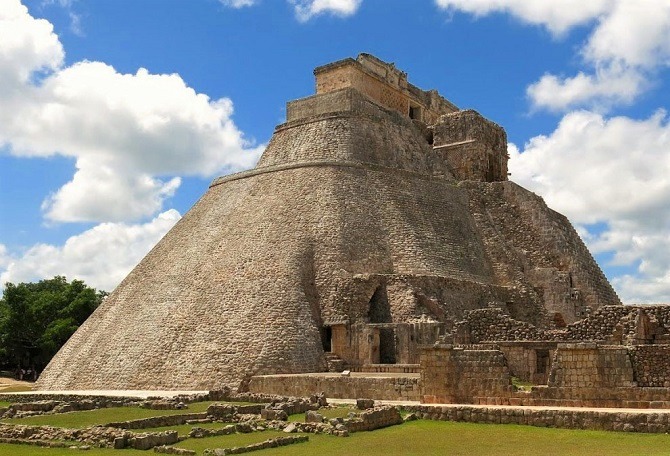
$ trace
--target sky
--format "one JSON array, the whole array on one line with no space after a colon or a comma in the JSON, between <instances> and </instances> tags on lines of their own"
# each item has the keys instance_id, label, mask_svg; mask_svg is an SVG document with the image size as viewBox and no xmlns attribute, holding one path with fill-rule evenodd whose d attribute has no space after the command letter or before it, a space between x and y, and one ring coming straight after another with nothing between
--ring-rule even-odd
<instances>
[{"instance_id":1,"label":"sky","mask_svg":"<svg viewBox=\"0 0 670 456\"><path fill-rule=\"evenodd\" d=\"M549 206L570 218L624 303L670 303L670 59L670 0L0 0L0 283L34 281L59 275L78 280L110 292L207 189L213 178L253 167L277 125L285 120L285 102L314 94L313 68L367 51L407 72L409 81L425 90L433 88L462 109L474 109L507 129L511 179L543 197Z\"/></svg>"}]
</instances>

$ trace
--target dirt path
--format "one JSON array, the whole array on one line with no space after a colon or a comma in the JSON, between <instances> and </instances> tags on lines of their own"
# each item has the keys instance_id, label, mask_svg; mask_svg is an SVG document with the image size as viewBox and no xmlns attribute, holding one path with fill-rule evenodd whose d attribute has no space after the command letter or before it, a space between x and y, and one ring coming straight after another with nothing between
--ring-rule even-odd
<instances>
[{"instance_id":1,"label":"dirt path","mask_svg":"<svg viewBox=\"0 0 670 456\"><path fill-rule=\"evenodd\" d=\"M10 377L0 377L0 392L11 390L19 389L24 391L28 388L32 389L34 382L20 381Z\"/></svg>"}]
</instances>

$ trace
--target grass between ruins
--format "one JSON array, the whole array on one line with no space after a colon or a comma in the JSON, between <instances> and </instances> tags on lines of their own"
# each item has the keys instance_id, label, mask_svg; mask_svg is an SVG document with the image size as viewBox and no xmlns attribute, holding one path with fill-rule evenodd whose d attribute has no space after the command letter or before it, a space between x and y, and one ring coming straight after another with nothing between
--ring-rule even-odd
<instances>
[{"instance_id":1,"label":"grass between ruins","mask_svg":"<svg viewBox=\"0 0 670 456\"><path fill-rule=\"evenodd\" d=\"M516 425L493 425L429 421L420 420L370 432L354 433L348 438L309 434L309 442L280 448L264 450L259 454L274 455L290 455L319 454L323 456L344 454L371 455L431 455L435 454L464 455L498 455L505 454L528 455L591 455L596 456L667 455L670 447L670 436L663 434L642 434L541 428ZM109 422L178 413L204 411L211 402L190 404L188 411L172 410L152 410L128 407L113 408L4 420L4 422L18 424L45 424L63 427L82 427ZM276 431L247 433L197 439L186 439L175 446L195 450L200 455L205 448L221 448L245 445L288 434ZM72 455L73 449L45 448L20 445L0 444L0 454L20 456L49 456ZM101 449L93 448L85 453L91 456L149 454L145 451ZM321 409L322 414L329 417L346 416L352 409L348 407ZM159 430L174 429L181 435L186 435L193 426L183 425L154 429ZM291 421L304 421L304 413L290 416ZM225 425L220 423L198 425L202 427L217 428Z\"/></svg>"}]
</instances>

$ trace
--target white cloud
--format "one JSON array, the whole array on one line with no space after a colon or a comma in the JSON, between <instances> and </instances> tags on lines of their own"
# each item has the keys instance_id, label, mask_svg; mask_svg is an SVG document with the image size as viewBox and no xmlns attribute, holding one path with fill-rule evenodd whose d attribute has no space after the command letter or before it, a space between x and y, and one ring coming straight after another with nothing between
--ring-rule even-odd
<instances>
[{"instance_id":1,"label":"white cloud","mask_svg":"<svg viewBox=\"0 0 670 456\"><path fill-rule=\"evenodd\" d=\"M173 209L160 214L149 222L142 224L103 223L68 239L63 246L44 244L36 244L19 256L9 257L6 247L0 244L0 289L8 282L14 283L34 281L64 274L69 279L79 279L96 288L111 292L131 270L180 218L180 214Z\"/></svg>"},{"instance_id":2,"label":"white cloud","mask_svg":"<svg viewBox=\"0 0 670 456\"><path fill-rule=\"evenodd\" d=\"M0 11L0 81L0 97L4 98L19 88L29 83L32 74L36 71L57 69L63 62L64 52L61 43L53 32L53 26L47 20L35 19L27 14L27 9L16 0L2 0Z\"/></svg>"},{"instance_id":3,"label":"white cloud","mask_svg":"<svg viewBox=\"0 0 670 456\"><path fill-rule=\"evenodd\" d=\"M82 61L67 67L63 66L63 49L50 23L32 18L18 0L2 0L4 6L0 10L0 74L4 83L0 86L0 145L7 143L12 154L19 156L47 156L57 154L75 158L77 171L72 180L45 200L44 208L47 218L57 221L120 221L137 219L153 215L179 186L179 179L171 176L189 174L209 177L223 171L232 171L252 167L262 148L253 148L231 119L233 108L230 99L212 100L191 88L176 74L152 74L141 68L134 74L122 74L103 62ZM33 81L32 72L46 70L38 83Z\"/></svg>"},{"instance_id":4,"label":"white cloud","mask_svg":"<svg viewBox=\"0 0 670 456\"><path fill-rule=\"evenodd\" d=\"M546 74L537 82L528 86L527 93L535 108L544 108L554 111L562 111L581 104L586 100L594 107L601 111L607 111L613 104L630 104L648 85L646 79L639 71L628 68L614 68L610 66L591 75L580 72L575 77L561 78L551 74Z\"/></svg>"},{"instance_id":5,"label":"white cloud","mask_svg":"<svg viewBox=\"0 0 670 456\"><path fill-rule=\"evenodd\" d=\"M553 33L558 35L577 25L587 23L605 12L613 0L563 0L559 1L551 0L435 0L438 7L452 11L461 11L479 16L495 13L507 13L517 17L524 21L532 24L545 26Z\"/></svg>"},{"instance_id":6,"label":"white cloud","mask_svg":"<svg viewBox=\"0 0 670 456\"><path fill-rule=\"evenodd\" d=\"M602 18L588 40L583 52L588 61L595 62L621 62L628 66L646 68L651 68L661 65L668 65L670 61L670 2L666 0L617 0Z\"/></svg>"},{"instance_id":7,"label":"white cloud","mask_svg":"<svg viewBox=\"0 0 670 456\"><path fill-rule=\"evenodd\" d=\"M257 2L257 0L219 0L220 3L225 6L235 8L240 8L254 6Z\"/></svg>"},{"instance_id":8,"label":"white cloud","mask_svg":"<svg viewBox=\"0 0 670 456\"><path fill-rule=\"evenodd\" d=\"M647 81L653 72L670 64L670 2L666 0L596 0L592 1L572 0L559 1L515 0L436 0L437 6L452 11L458 10L477 15L504 12L530 23L544 26L558 36L577 26L592 23L591 33L579 52L588 71L580 71L576 76L566 77L548 74L529 87L528 94L534 107L555 110L565 110L582 106L606 108L619 103L629 103L649 85Z\"/></svg>"},{"instance_id":9,"label":"white cloud","mask_svg":"<svg viewBox=\"0 0 670 456\"><path fill-rule=\"evenodd\" d=\"M362 3L362 0L289 0L294 6L296 16L300 22L305 22L315 16L326 13L344 17L354 15Z\"/></svg>"},{"instance_id":10,"label":"white cloud","mask_svg":"<svg viewBox=\"0 0 670 456\"><path fill-rule=\"evenodd\" d=\"M566 114L552 135L533 137L524 147L523 153L514 145L509 145L511 179L542 195L551 207L566 215L583 230L591 230L585 238L595 253L613 252L612 265L633 267L637 273L615 278L613 282L625 302L656 302L670 300L670 258L667 254L670 248L670 122L665 111L659 111L647 119L637 120L626 117L608 117L585 110Z\"/></svg>"}]
</instances>

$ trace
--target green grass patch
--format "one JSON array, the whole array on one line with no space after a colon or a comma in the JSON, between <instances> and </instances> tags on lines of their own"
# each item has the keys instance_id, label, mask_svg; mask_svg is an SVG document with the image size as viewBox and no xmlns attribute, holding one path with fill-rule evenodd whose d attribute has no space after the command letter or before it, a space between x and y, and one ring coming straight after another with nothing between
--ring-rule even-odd
<instances>
[{"instance_id":1,"label":"green grass patch","mask_svg":"<svg viewBox=\"0 0 670 456\"><path fill-rule=\"evenodd\" d=\"M317 454L323 456L347 454L364 455L444 455L456 456L474 455L489 456L510 454L524 456L571 456L578 455L601 456L657 456L670 454L670 435L653 434L568 430L515 425L496 425L419 420L375 431L357 433L347 438L324 435L309 435L309 442L273 449L263 450L259 455L294 455ZM8 420L13 423L39 419L40 423L68 427L78 427L112 421L119 421L161 414L181 413L181 411L161 411L125 407L28 418L23 420ZM176 446L196 450L200 455L205 448L221 448L241 446L289 434L272 430L261 432L185 440ZM0 444L0 455L25 456L57 456L74 454L72 450L16 445ZM115 451L110 449L92 449L85 454L91 456L110 456L121 454L129 456L150 453L136 450ZM186 436L192 427L220 428L226 425L220 423L207 423L198 425L175 426L153 429L157 431L172 429ZM349 406L320 410L323 415L331 417L344 416L352 410ZM209 403L193 404L189 411L204 410Z\"/></svg>"},{"instance_id":2,"label":"green grass patch","mask_svg":"<svg viewBox=\"0 0 670 456\"><path fill-rule=\"evenodd\" d=\"M342 407L326 408L318 409L318 413L325 417L327 419L345 417L351 412L360 413L360 410L358 410L354 407L346 406L340 406ZM289 416L289 422L305 422L305 413L300 413Z\"/></svg>"},{"instance_id":3,"label":"green grass patch","mask_svg":"<svg viewBox=\"0 0 670 456\"><path fill-rule=\"evenodd\" d=\"M513 386L522 391L530 391L533 386L535 386L536 385L532 383L527 381L520 380L520 379L516 377L512 377L511 379L512 383Z\"/></svg>"},{"instance_id":4,"label":"green grass patch","mask_svg":"<svg viewBox=\"0 0 670 456\"><path fill-rule=\"evenodd\" d=\"M184 436L188 435L191 430L195 427L203 428L208 429L220 429L226 426L235 423L221 423L218 422L214 423L209 423L189 424L172 426L162 427L149 428L138 430L130 430L136 432L160 432L170 430L176 430L180 436Z\"/></svg>"},{"instance_id":5,"label":"green grass patch","mask_svg":"<svg viewBox=\"0 0 670 456\"><path fill-rule=\"evenodd\" d=\"M552 456L582 455L597 456L657 456L669 454L670 436L662 434L642 434L554 429L515 425L496 425L427 421L420 420L371 432L356 433L347 438L311 434L309 443L268 450L262 454L273 455L293 455L316 454L323 456L333 456L342 454L400 456L405 455L496 456L505 455Z\"/></svg>"},{"instance_id":6,"label":"green grass patch","mask_svg":"<svg viewBox=\"0 0 670 456\"><path fill-rule=\"evenodd\" d=\"M115 422L132 420L158 416L192 413L204 412L212 402L209 401L190 404L188 409L180 410L155 410L136 407L117 407L49 415L41 415L23 418L11 419L3 419L2 422L13 424L42 425L49 425L58 427L73 428L81 428Z\"/></svg>"},{"instance_id":7,"label":"green grass patch","mask_svg":"<svg viewBox=\"0 0 670 456\"><path fill-rule=\"evenodd\" d=\"M243 446L264 441L273 438L281 436L294 435L272 430L250 433L246 434L235 434L197 439L188 439L174 445L178 447L194 450L199 454L206 448L227 448ZM311 454L311 447L308 448L309 442L302 445L302 452L294 454ZM261 454L272 454L267 450L263 450Z\"/></svg>"}]
</instances>

